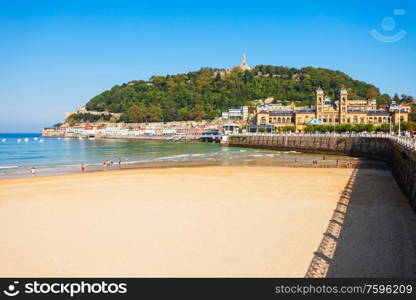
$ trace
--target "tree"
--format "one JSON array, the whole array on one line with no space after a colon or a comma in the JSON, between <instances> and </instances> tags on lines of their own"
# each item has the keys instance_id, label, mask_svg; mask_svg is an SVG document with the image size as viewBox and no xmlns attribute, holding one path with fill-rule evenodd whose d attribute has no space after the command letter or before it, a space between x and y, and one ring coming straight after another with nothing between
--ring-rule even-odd
<instances>
[{"instance_id":1,"label":"tree","mask_svg":"<svg viewBox=\"0 0 416 300\"><path fill-rule=\"evenodd\" d=\"M144 106L134 105L132 105L128 110L128 117L129 121L134 123L145 122L146 120L146 110Z\"/></svg>"},{"instance_id":2,"label":"tree","mask_svg":"<svg viewBox=\"0 0 416 300\"><path fill-rule=\"evenodd\" d=\"M159 105L152 105L148 107L148 113L147 113L149 121L152 121L159 122L163 120L163 112Z\"/></svg>"}]
</instances>

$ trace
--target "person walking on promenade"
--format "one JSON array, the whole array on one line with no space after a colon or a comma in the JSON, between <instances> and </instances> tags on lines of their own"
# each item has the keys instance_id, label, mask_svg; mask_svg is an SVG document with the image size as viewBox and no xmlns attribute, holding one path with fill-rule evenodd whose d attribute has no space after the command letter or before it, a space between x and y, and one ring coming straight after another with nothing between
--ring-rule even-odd
<instances>
[{"instance_id":1,"label":"person walking on promenade","mask_svg":"<svg viewBox=\"0 0 416 300\"><path fill-rule=\"evenodd\" d=\"M339 159L337 159L336 162L336 166L339 167L340 161L339 163Z\"/></svg>"},{"instance_id":2,"label":"person walking on promenade","mask_svg":"<svg viewBox=\"0 0 416 300\"><path fill-rule=\"evenodd\" d=\"M32 176L36 176L36 171L34 167L32 167L31 170L31 174Z\"/></svg>"},{"instance_id":3,"label":"person walking on promenade","mask_svg":"<svg viewBox=\"0 0 416 300\"><path fill-rule=\"evenodd\" d=\"M81 163L81 172L84 173L85 171L85 167L83 163Z\"/></svg>"}]
</instances>

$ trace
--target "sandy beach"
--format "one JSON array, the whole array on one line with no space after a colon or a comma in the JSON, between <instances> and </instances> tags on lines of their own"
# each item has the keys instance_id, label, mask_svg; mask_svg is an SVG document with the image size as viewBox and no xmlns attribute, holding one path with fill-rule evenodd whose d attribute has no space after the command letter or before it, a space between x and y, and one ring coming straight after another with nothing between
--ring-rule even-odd
<instances>
[{"instance_id":1,"label":"sandy beach","mask_svg":"<svg viewBox=\"0 0 416 300\"><path fill-rule=\"evenodd\" d=\"M232 167L213 166L208 167L129 170L33 178L0 180L0 276L5 277L189 277L289 277L360 276L414 276L414 270L409 262L415 261L415 216L397 186L389 171L341 169L316 169L269 167ZM330 229L332 243L329 253L322 243ZM315 258L320 251L325 257ZM340 212L334 218L334 210ZM332 222L339 227L335 231Z\"/></svg>"}]
</instances>

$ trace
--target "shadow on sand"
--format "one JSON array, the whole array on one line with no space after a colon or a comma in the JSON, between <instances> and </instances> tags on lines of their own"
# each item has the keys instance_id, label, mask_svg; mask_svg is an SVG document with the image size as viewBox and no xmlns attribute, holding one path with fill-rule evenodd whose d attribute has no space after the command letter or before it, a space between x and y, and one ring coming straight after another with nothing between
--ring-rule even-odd
<instances>
[{"instance_id":1,"label":"shadow on sand","mask_svg":"<svg viewBox=\"0 0 416 300\"><path fill-rule=\"evenodd\" d=\"M416 216L394 180L390 171L370 170L355 168L352 173L341 195L325 233L304 277L318 278L329 277L416 277Z\"/></svg>"}]
</instances>

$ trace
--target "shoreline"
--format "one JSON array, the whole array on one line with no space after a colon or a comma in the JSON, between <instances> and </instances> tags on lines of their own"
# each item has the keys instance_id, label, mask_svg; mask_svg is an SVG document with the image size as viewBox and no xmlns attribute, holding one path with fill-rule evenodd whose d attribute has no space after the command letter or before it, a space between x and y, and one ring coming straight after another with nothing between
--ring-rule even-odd
<instances>
[{"instance_id":1,"label":"shoreline","mask_svg":"<svg viewBox=\"0 0 416 300\"><path fill-rule=\"evenodd\" d=\"M120 169L116 163L110 168L100 167L93 165L97 167L88 170L88 164L85 164L86 168L86 172L76 171L69 171L61 173L39 174L37 172L36 176L32 176L29 172L30 168L28 166L28 174L17 176L0 175L0 182L11 179L44 178L62 176L67 176L79 174L84 175L98 173L120 172L130 170L166 169L189 168L220 167L246 167L251 168L255 167L278 168L320 169L358 169L356 168L366 169L389 170L389 166L382 162L372 161L361 161L357 158L351 157L351 159L340 159L340 165L338 166L330 160L323 160L316 165L297 162L279 162L269 163L265 161L210 161L212 162L206 161L203 162L199 161L193 162L189 161L183 162L158 162L160 163L151 162L124 164ZM352 165L348 166L348 161L352 161Z\"/></svg>"}]
</instances>

